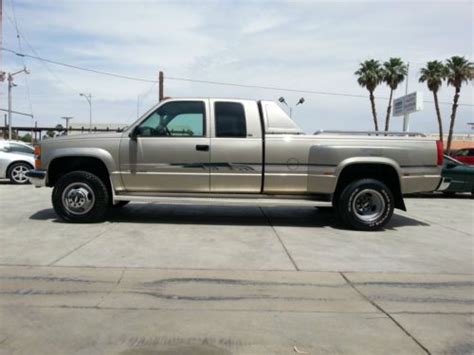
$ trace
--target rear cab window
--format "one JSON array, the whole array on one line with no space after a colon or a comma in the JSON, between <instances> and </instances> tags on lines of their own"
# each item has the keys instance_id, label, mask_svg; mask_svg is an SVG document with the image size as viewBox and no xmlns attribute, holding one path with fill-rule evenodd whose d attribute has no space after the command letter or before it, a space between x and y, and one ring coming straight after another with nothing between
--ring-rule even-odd
<instances>
[{"instance_id":1,"label":"rear cab window","mask_svg":"<svg viewBox=\"0 0 474 355\"><path fill-rule=\"evenodd\" d=\"M241 103L235 102L225 102L215 102L214 105L215 125L216 129L215 131L216 137L239 138L243 138L247 137L247 129L245 111L244 107Z\"/></svg>"}]
</instances>

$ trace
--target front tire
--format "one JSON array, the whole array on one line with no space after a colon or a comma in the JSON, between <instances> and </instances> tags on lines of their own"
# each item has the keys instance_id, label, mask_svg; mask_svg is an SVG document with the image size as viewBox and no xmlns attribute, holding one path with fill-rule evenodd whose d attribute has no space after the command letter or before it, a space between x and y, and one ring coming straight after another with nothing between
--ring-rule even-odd
<instances>
[{"instance_id":1,"label":"front tire","mask_svg":"<svg viewBox=\"0 0 474 355\"><path fill-rule=\"evenodd\" d=\"M374 179L361 179L349 183L342 191L336 201L336 209L344 225L352 229L366 231L373 231L381 229L387 224L393 215L394 207L394 200L393 195L389 188L383 183Z\"/></svg>"},{"instance_id":2,"label":"front tire","mask_svg":"<svg viewBox=\"0 0 474 355\"><path fill-rule=\"evenodd\" d=\"M32 166L24 162L19 162L12 164L9 168L7 174L7 176L11 182L11 183L16 184L27 184L30 182L28 178L26 175L27 172L32 169Z\"/></svg>"},{"instance_id":3,"label":"front tire","mask_svg":"<svg viewBox=\"0 0 474 355\"><path fill-rule=\"evenodd\" d=\"M58 216L62 219L69 222L80 223L98 222L103 220L106 214L110 204L110 193L108 187L100 178L93 174L85 171L75 171L66 174L57 181L54 187L52 195L52 201L54 209Z\"/></svg>"}]
</instances>

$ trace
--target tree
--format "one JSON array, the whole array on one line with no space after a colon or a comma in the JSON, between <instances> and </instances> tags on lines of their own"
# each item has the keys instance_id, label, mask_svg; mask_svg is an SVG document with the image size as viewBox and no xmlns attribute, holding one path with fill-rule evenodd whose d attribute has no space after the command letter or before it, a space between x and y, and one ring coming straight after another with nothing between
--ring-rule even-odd
<instances>
[{"instance_id":1,"label":"tree","mask_svg":"<svg viewBox=\"0 0 474 355\"><path fill-rule=\"evenodd\" d=\"M447 148L447 154L450 154L452 140L452 136L453 132L456 115L461 88L463 83L467 83L471 80L473 80L474 74L474 64L470 62L464 57L454 56L446 61L447 75L446 77L448 86L450 85L455 88L455 94L453 100L452 110L450 120L450 125L448 137Z\"/></svg>"},{"instance_id":2,"label":"tree","mask_svg":"<svg viewBox=\"0 0 474 355\"><path fill-rule=\"evenodd\" d=\"M443 130L442 119L439 106L438 95L437 95L442 83L446 78L447 72L447 67L441 62L436 60L434 61L427 62L426 67L421 68L419 82L422 83L426 82L428 88L433 94L438 123L439 133L439 138L442 143L443 141Z\"/></svg>"},{"instance_id":3,"label":"tree","mask_svg":"<svg viewBox=\"0 0 474 355\"><path fill-rule=\"evenodd\" d=\"M30 133L25 134L21 139L24 142L32 142L32 137Z\"/></svg>"},{"instance_id":4,"label":"tree","mask_svg":"<svg viewBox=\"0 0 474 355\"><path fill-rule=\"evenodd\" d=\"M361 63L360 64L359 68L355 73L358 77L357 81L361 87L365 87L369 92L369 94L374 122L375 130L378 131L378 125L376 109L375 104L374 92L376 88L381 82L383 78L383 70L378 60L370 59L372 60L367 60Z\"/></svg>"},{"instance_id":5,"label":"tree","mask_svg":"<svg viewBox=\"0 0 474 355\"><path fill-rule=\"evenodd\" d=\"M390 117L392 106L392 101L393 93L397 88L400 83L404 81L406 76L408 72L408 66L399 58L391 58L383 64L383 81L389 86L390 90L389 102L388 104L385 123L385 131L389 131Z\"/></svg>"}]
</instances>

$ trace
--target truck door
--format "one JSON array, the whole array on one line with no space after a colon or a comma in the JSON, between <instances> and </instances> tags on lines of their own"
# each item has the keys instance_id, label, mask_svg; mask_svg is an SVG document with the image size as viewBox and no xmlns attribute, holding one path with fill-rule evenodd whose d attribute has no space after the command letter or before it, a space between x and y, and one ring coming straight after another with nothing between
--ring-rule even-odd
<instances>
[{"instance_id":1,"label":"truck door","mask_svg":"<svg viewBox=\"0 0 474 355\"><path fill-rule=\"evenodd\" d=\"M196 100L174 100L166 101L134 127L132 138L124 137L121 142L120 153L120 172L125 190L132 192L209 192L210 178L209 174L210 146L209 129L206 119L209 115L208 100Z\"/></svg>"},{"instance_id":2,"label":"truck door","mask_svg":"<svg viewBox=\"0 0 474 355\"><path fill-rule=\"evenodd\" d=\"M227 100L210 100L211 122L211 132L210 169L211 182L210 187L211 192L228 193L260 193L262 182L263 140L260 116L257 103L253 101Z\"/></svg>"}]
</instances>

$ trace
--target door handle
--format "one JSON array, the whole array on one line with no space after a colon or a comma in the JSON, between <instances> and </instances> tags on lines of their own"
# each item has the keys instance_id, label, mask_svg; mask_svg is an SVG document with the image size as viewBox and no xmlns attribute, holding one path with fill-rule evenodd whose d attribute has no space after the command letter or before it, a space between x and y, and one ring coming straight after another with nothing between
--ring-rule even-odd
<instances>
[{"instance_id":1,"label":"door handle","mask_svg":"<svg viewBox=\"0 0 474 355\"><path fill-rule=\"evenodd\" d=\"M196 144L196 150L199 151L209 151L209 145L202 145L198 144L197 146Z\"/></svg>"}]
</instances>

